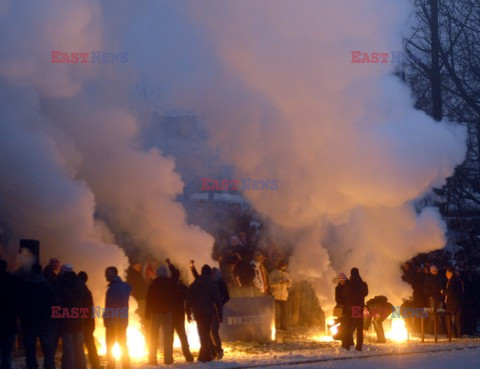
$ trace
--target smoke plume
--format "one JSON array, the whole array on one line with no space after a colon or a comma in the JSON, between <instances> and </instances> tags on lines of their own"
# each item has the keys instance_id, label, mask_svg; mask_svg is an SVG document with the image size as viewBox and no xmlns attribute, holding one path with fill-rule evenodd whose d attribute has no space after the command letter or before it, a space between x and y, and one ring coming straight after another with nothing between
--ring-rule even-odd
<instances>
[{"instance_id":1,"label":"smoke plume","mask_svg":"<svg viewBox=\"0 0 480 369\"><path fill-rule=\"evenodd\" d=\"M445 226L436 208L425 208L418 214L411 204L447 178L464 158L465 130L446 122L436 122L414 107L408 88L393 74L392 64L351 64L351 51L384 52L402 49L402 33L411 10L409 1L381 0L332 2L315 0L289 1L278 0L222 2L119 2L90 0L54 2L6 2L0 9L0 39L4 47L0 55L0 82L2 96L0 150L0 218L7 219L18 233L41 239L49 254L78 261L79 266L87 268L92 259L101 264L125 263L125 255L114 245L119 234L127 233L136 245L157 255L207 259L212 238L199 229L185 224L185 211L174 199L182 190L182 180L175 171L174 162L156 150L144 150L138 139L141 130L131 92L140 79L162 89L162 107L193 110L209 130L211 146L220 150L223 160L234 167L237 178L278 179L279 190L244 192L249 201L296 246L290 270L313 281L321 301L331 301L333 273L358 267L373 294L385 294L397 299L409 293L400 280L400 264L414 254L443 247ZM128 64L62 65L50 63L50 50L89 51L102 49L129 53Z\"/></svg>"}]
</instances>

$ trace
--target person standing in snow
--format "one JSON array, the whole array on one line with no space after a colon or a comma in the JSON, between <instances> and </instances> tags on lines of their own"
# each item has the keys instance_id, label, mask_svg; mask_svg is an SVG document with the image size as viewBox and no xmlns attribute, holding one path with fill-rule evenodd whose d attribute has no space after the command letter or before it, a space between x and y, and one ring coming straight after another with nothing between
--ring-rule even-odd
<instances>
[{"instance_id":1,"label":"person standing in snow","mask_svg":"<svg viewBox=\"0 0 480 369\"><path fill-rule=\"evenodd\" d=\"M288 290L292 285L292 279L287 271L288 265L288 260L283 259L279 261L277 269L272 271L269 277L269 287L275 302L275 316L276 328L279 329L286 330L287 320L287 302L289 293Z\"/></svg>"},{"instance_id":2,"label":"person standing in snow","mask_svg":"<svg viewBox=\"0 0 480 369\"><path fill-rule=\"evenodd\" d=\"M116 364L113 354L113 346L117 342L122 351L122 369L130 369L130 358L127 343L128 311L131 286L123 281L118 275L118 269L112 266L105 269L105 278L109 283L106 294L105 308L105 312L103 316L104 324L106 331L107 361L108 359L107 369L115 369Z\"/></svg>"},{"instance_id":3,"label":"person standing in snow","mask_svg":"<svg viewBox=\"0 0 480 369\"><path fill-rule=\"evenodd\" d=\"M342 337L342 347L349 350L353 343L353 333L356 329L356 350L361 352L363 344L363 327L364 325L363 312L365 304L365 298L368 294L368 285L364 282L360 276L358 268L352 268L350 278L346 283L344 289L344 294L345 303L344 307L345 311L345 323L346 331L344 337Z\"/></svg>"},{"instance_id":4,"label":"person standing in snow","mask_svg":"<svg viewBox=\"0 0 480 369\"><path fill-rule=\"evenodd\" d=\"M461 338L461 324L462 308L463 290L461 282L455 274L455 271L453 267L448 267L446 271L447 283L445 288L441 293L445 296L446 312L446 325L448 337L452 337L452 320L455 329L455 333L457 338Z\"/></svg>"},{"instance_id":5,"label":"person standing in snow","mask_svg":"<svg viewBox=\"0 0 480 369\"><path fill-rule=\"evenodd\" d=\"M205 362L211 361L214 357L213 352L213 345L210 335L213 317L216 313L219 322L221 323L223 319L223 309L221 297L219 289L212 279L212 270L208 265L204 265L201 271L201 275L193 282L188 291L187 302L187 313L188 319L190 322L192 311L197 323L197 327L201 345L198 358L198 361Z\"/></svg>"}]
</instances>

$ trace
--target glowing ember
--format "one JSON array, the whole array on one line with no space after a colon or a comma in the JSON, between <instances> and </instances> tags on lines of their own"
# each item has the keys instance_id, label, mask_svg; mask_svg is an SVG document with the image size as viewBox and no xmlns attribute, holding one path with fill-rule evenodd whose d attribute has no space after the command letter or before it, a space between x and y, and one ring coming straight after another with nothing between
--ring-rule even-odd
<instances>
[{"instance_id":1,"label":"glowing ember","mask_svg":"<svg viewBox=\"0 0 480 369\"><path fill-rule=\"evenodd\" d=\"M275 322L273 322L271 328L271 340L274 341L276 340L276 329Z\"/></svg>"},{"instance_id":2,"label":"glowing ember","mask_svg":"<svg viewBox=\"0 0 480 369\"><path fill-rule=\"evenodd\" d=\"M391 330L386 333L386 337L390 339L391 340L398 342L403 342L407 340L408 338L408 333L404 320L399 318L395 318L391 319Z\"/></svg>"}]
</instances>

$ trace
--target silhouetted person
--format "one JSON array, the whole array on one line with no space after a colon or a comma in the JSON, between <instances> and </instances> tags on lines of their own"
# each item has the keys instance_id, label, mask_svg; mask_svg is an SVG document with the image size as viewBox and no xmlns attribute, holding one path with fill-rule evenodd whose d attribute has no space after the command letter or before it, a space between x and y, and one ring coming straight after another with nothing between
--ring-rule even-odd
<instances>
[{"instance_id":1,"label":"silhouetted person","mask_svg":"<svg viewBox=\"0 0 480 369\"><path fill-rule=\"evenodd\" d=\"M430 274L425 277L424 286L424 293L428 301L428 306L431 308L436 310L442 308L443 306L444 297L441 292L445 285L445 278L438 273L438 268L434 265L430 265ZM430 314L428 319L429 323L429 331L433 333L433 328L435 317L437 317L437 331L442 329L440 316L435 313Z\"/></svg>"},{"instance_id":2,"label":"silhouetted person","mask_svg":"<svg viewBox=\"0 0 480 369\"><path fill-rule=\"evenodd\" d=\"M164 364L168 365L173 363L173 333L172 310L172 304L173 296L171 283L168 278L168 274L169 270L167 266L160 266L156 271L157 278L154 279L148 288L146 302L146 318L150 325L149 365L157 365L158 338L160 327L162 327L163 333L163 352Z\"/></svg>"},{"instance_id":3,"label":"silhouetted person","mask_svg":"<svg viewBox=\"0 0 480 369\"><path fill-rule=\"evenodd\" d=\"M83 325L82 324L83 330L84 342L88 352L89 361L93 369L100 369L100 364L94 337L95 324L94 313L92 310L94 307L93 297L91 292L88 288L86 284L88 280L88 276L86 272L82 271L78 273L78 277L84 284L85 288L84 307L88 310L81 316Z\"/></svg>"},{"instance_id":4,"label":"silhouetted person","mask_svg":"<svg viewBox=\"0 0 480 369\"><path fill-rule=\"evenodd\" d=\"M103 315L104 324L106 331L107 361L107 369L114 369L116 365L113 353L113 347L116 342L120 346L122 354L122 369L130 369L130 358L127 343L127 337L129 297L131 292L131 286L121 280L118 275L118 271L116 267L111 267L106 268L105 275L106 279L109 283L106 294L105 311Z\"/></svg>"},{"instance_id":5,"label":"silhouetted person","mask_svg":"<svg viewBox=\"0 0 480 369\"><path fill-rule=\"evenodd\" d=\"M52 306L55 306L55 294L53 288L45 279L40 265L34 264L31 269L31 272L27 274L21 282L20 295L20 303L19 312L23 337L23 344L25 351L27 369L38 369L38 364L36 358L36 345L37 337L40 341L44 360L43 369L55 369L54 357L55 347L54 341L56 336L54 320L52 318Z\"/></svg>"},{"instance_id":6,"label":"silhouetted person","mask_svg":"<svg viewBox=\"0 0 480 369\"><path fill-rule=\"evenodd\" d=\"M207 362L213 360L213 346L210 335L213 316L216 314L221 323L223 319L223 308L219 288L211 278L212 270L207 264L202 267L201 275L193 282L188 291L187 304L187 315L190 322L192 311L197 323L197 327L201 345L198 360L202 362Z\"/></svg>"},{"instance_id":7,"label":"silhouetted person","mask_svg":"<svg viewBox=\"0 0 480 369\"><path fill-rule=\"evenodd\" d=\"M83 308L85 304L85 286L75 273L72 266L69 263L62 266L58 279L55 285L55 289L59 306L63 309L68 309L68 314L58 319L58 331L62 341L62 369L86 369L86 363L83 346L83 323L80 314L80 308Z\"/></svg>"},{"instance_id":8,"label":"silhouetted person","mask_svg":"<svg viewBox=\"0 0 480 369\"><path fill-rule=\"evenodd\" d=\"M44 268L43 273L46 280L49 283L53 286L55 283L57 279L60 272L60 266L61 268L60 261L56 258L51 258L48 265Z\"/></svg>"},{"instance_id":9,"label":"silhouetted person","mask_svg":"<svg viewBox=\"0 0 480 369\"><path fill-rule=\"evenodd\" d=\"M357 333L356 350L358 351L362 351L363 341L363 328L364 324L363 315L363 311L365 304L365 298L368 294L368 285L361 279L358 268L352 268L350 278L346 283L344 288L345 310L346 331L342 341L342 347L349 350L353 343L353 333L355 329Z\"/></svg>"},{"instance_id":10,"label":"silhouetted person","mask_svg":"<svg viewBox=\"0 0 480 369\"><path fill-rule=\"evenodd\" d=\"M134 261L129 267L126 272L126 281L132 288L132 295L135 299L138 305L138 309L136 311L139 316L141 320L142 324L145 324L145 312L146 296L147 292L148 284L142 273L142 267L141 263Z\"/></svg>"},{"instance_id":11,"label":"silhouetted person","mask_svg":"<svg viewBox=\"0 0 480 369\"><path fill-rule=\"evenodd\" d=\"M462 306L463 290L461 282L455 274L455 271L453 267L448 267L446 271L447 282L445 290L442 290L442 294L445 296L446 312L446 323L447 333L450 338L452 335L451 328L452 330L452 319L455 329L456 337L461 339L461 326Z\"/></svg>"},{"instance_id":12,"label":"silhouetted person","mask_svg":"<svg viewBox=\"0 0 480 369\"><path fill-rule=\"evenodd\" d=\"M387 297L383 296L376 296L368 301L367 301L366 305L369 313L365 320L365 330L368 330L371 321L372 322L376 333L378 342L381 343L386 343L386 341L383 326L383 321L387 319L390 314L395 310L394 306L388 301Z\"/></svg>"},{"instance_id":13,"label":"silhouetted person","mask_svg":"<svg viewBox=\"0 0 480 369\"><path fill-rule=\"evenodd\" d=\"M7 272L7 262L0 258L0 353L1 369L11 369L12 361L12 352L16 331L16 323L18 304L18 279Z\"/></svg>"},{"instance_id":14,"label":"silhouetted person","mask_svg":"<svg viewBox=\"0 0 480 369\"><path fill-rule=\"evenodd\" d=\"M172 305L173 314L172 316L174 329L178 336L181 343L182 351L187 362L193 362L193 357L190 350L187 336L185 328L185 306L188 292L188 288L180 279L180 274L179 270L169 263L169 266L171 274L171 288L173 296Z\"/></svg>"},{"instance_id":15,"label":"silhouetted person","mask_svg":"<svg viewBox=\"0 0 480 369\"><path fill-rule=\"evenodd\" d=\"M218 314L213 314L212 318L211 333L211 338L213 345L214 355L217 360L223 358L224 353L221 340L219 333L220 325L221 322L219 321ZM222 304L222 308L230 299L230 296L226 285L222 278L220 270L216 268L212 268L212 277L214 281L218 287L220 294Z\"/></svg>"}]
</instances>

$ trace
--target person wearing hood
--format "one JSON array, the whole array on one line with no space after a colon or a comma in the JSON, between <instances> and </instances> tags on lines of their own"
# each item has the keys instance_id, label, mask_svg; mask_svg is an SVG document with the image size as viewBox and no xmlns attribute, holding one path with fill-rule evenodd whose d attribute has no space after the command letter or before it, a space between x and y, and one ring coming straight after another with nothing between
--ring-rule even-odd
<instances>
[{"instance_id":1,"label":"person wearing hood","mask_svg":"<svg viewBox=\"0 0 480 369\"><path fill-rule=\"evenodd\" d=\"M84 342L83 333L83 323L80 314L80 308L85 308L86 287L78 277L69 263L62 266L58 279L55 284L55 288L59 304L62 309L68 309L69 314L58 319L58 331L62 341L62 369L79 368L77 369L86 368L86 361L83 346Z\"/></svg>"},{"instance_id":2,"label":"person wearing hood","mask_svg":"<svg viewBox=\"0 0 480 369\"><path fill-rule=\"evenodd\" d=\"M36 340L40 340L44 360L43 369L55 369L55 347L56 327L52 318L52 307L56 305L55 293L52 286L47 282L42 273L41 265L35 263L28 274L22 274L23 278L20 282L19 313L22 330L23 344L25 351L26 369L38 369L38 364L36 358Z\"/></svg>"},{"instance_id":3,"label":"person wearing hood","mask_svg":"<svg viewBox=\"0 0 480 369\"><path fill-rule=\"evenodd\" d=\"M157 365L158 338L160 327L162 327L163 333L163 357L165 366L173 363L173 328L172 309L173 301L172 284L169 280L169 268L164 265L157 268L156 277L152 282L147 291L146 302L146 319L149 323L150 329L149 362L150 365Z\"/></svg>"},{"instance_id":4,"label":"person wearing hood","mask_svg":"<svg viewBox=\"0 0 480 369\"><path fill-rule=\"evenodd\" d=\"M120 346L122 353L122 369L130 369L130 358L127 343L128 312L129 304L129 299L131 292L131 286L123 281L118 275L118 270L115 266L106 267L105 274L105 278L109 283L106 294L105 309L103 319L106 332L107 360L107 369L115 369L116 365L113 353L113 347L116 342Z\"/></svg>"},{"instance_id":5,"label":"person wearing hood","mask_svg":"<svg viewBox=\"0 0 480 369\"><path fill-rule=\"evenodd\" d=\"M287 320L287 302L289 293L288 290L292 285L292 279L287 271L288 265L288 260L284 259L279 261L276 269L271 272L269 278L269 287L275 302L275 316L276 328L279 329L286 330Z\"/></svg>"},{"instance_id":6,"label":"person wearing hood","mask_svg":"<svg viewBox=\"0 0 480 369\"><path fill-rule=\"evenodd\" d=\"M197 361L206 362L213 360L214 356L213 344L210 335L213 317L216 315L217 320L221 323L223 319L223 307L220 292L218 286L212 279L212 270L209 265L204 265L201 270L201 274L192 284L188 289L187 302L187 313L188 319L190 322L192 311L197 323L197 327L201 345Z\"/></svg>"},{"instance_id":7,"label":"person wearing hood","mask_svg":"<svg viewBox=\"0 0 480 369\"><path fill-rule=\"evenodd\" d=\"M345 319L345 326L346 330L344 335L342 338L342 347L349 350L353 343L353 333L356 329L356 334L357 338L356 343L356 350L361 352L363 344L363 329L364 323L363 316L363 312L365 305L365 298L368 294L368 285L364 282L360 276L358 268L352 268L350 278L346 283L343 291L343 295L345 303L344 306L345 311L344 315Z\"/></svg>"}]
</instances>

